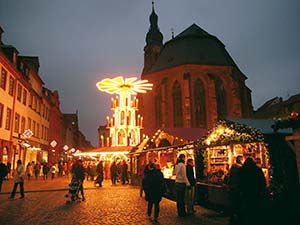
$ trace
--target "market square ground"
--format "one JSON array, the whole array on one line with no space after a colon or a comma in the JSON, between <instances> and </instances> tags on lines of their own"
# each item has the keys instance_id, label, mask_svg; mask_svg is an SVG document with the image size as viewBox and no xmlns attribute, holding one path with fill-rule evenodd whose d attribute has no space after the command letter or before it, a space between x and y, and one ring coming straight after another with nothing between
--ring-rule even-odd
<instances>
[{"instance_id":1,"label":"market square ground","mask_svg":"<svg viewBox=\"0 0 300 225\"><path fill-rule=\"evenodd\" d=\"M39 224L51 225L66 224L82 224L86 225L93 224L153 224L148 218L146 214L147 205L145 200L139 196L139 187L128 185L123 185L111 186L111 181L105 181L103 188L95 187L91 181L85 181L85 193L87 200L84 202L80 202L67 205L65 195L68 189L69 179L64 177L51 180L35 180L25 181L25 199L19 199L19 192L13 201L8 198L13 185L12 180L4 181L2 191L0 194L0 224L5 225L20 224L24 225L28 224L32 225ZM181 218L177 217L176 208L176 202L164 198L161 203L161 213L157 224L172 225L181 224L224 225L228 223L228 216L196 205L196 215L185 218Z\"/></svg>"}]
</instances>

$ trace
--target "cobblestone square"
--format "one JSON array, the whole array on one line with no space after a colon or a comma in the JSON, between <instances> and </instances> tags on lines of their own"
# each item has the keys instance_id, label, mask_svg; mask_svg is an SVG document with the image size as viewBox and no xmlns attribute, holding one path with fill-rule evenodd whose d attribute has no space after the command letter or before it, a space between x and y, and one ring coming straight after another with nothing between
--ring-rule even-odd
<instances>
[{"instance_id":1,"label":"cobblestone square","mask_svg":"<svg viewBox=\"0 0 300 225\"><path fill-rule=\"evenodd\" d=\"M54 225L73 224L83 225L96 224L140 224L161 224L172 225L181 224L224 225L228 223L228 218L224 215L202 207L196 206L197 211L194 216L183 218L177 217L176 208L176 203L164 198L161 202L160 206L161 210L158 222L155 223L146 216L147 202L141 197L139 197L139 187L128 185L120 185L112 186L110 181L105 181L102 188L95 187L92 181L85 181L84 185L85 189L86 201L71 202L71 204L66 204L66 200L65 195L68 191L69 179L64 177L46 180L35 180L25 181L25 199L19 199L20 196L18 192L13 200L8 198L13 185L12 180L4 181L2 193L0 195L0 225L10 225L14 224L31 225L39 224L43 225L56 224Z\"/></svg>"}]
</instances>

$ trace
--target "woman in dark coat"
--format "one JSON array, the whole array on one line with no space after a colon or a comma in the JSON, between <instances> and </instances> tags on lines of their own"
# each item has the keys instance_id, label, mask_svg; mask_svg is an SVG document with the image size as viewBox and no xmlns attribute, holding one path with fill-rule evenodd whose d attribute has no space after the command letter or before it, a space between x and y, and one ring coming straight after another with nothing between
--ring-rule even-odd
<instances>
[{"instance_id":1,"label":"woman in dark coat","mask_svg":"<svg viewBox=\"0 0 300 225\"><path fill-rule=\"evenodd\" d=\"M264 203L265 198L266 200L266 181L262 169L258 167L252 157L248 157L239 171L239 179L240 183L239 187L240 187L242 206L241 205L242 210L241 214L242 218L241 224L257 224L260 222L262 222L258 224L265 224L266 221L262 221L265 219L265 210L263 209ZM259 222L256 218L260 218Z\"/></svg>"},{"instance_id":2,"label":"woman in dark coat","mask_svg":"<svg viewBox=\"0 0 300 225\"><path fill-rule=\"evenodd\" d=\"M152 210L153 204L154 206L154 221L157 221L159 214L160 208L159 204L165 191L165 188L163 175L161 171L156 168L155 164L151 164L147 166L149 170L148 172L145 176L142 182L143 187L145 194L145 198L148 203L148 206L147 213L150 219L151 216Z\"/></svg>"},{"instance_id":3,"label":"woman in dark coat","mask_svg":"<svg viewBox=\"0 0 300 225\"><path fill-rule=\"evenodd\" d=\"M97 174L97 177L95 183L100 185L98 186L101 187L102 187L102 183L104 175L103 172L103 168L104 170L103 165L103 161L100 161L97 166L96 170Z\"/></svg>"}]
</instances>

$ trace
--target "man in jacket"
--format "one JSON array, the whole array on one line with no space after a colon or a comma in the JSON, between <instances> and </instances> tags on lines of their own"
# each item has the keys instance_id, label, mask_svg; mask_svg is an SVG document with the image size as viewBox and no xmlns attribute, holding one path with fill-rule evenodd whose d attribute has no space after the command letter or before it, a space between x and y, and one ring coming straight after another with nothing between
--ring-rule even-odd
<instances>
[{"instance_id":1,"label":"man in jacket","mask_svg":"<svg viewBox=\"0 0 300 225\"><path fill-rule=\"evenodd\" d=\"M187 178L186 173L185 160L185 156L184 154L180 154L177 160L177 162L175 166L175 174L176 178L175 182L176 194L176 198L177 212L179 217L185 217L187 214L185 208L185 197L186 187L188 187L191 185L190 184Z\"/></svg>"},{"instance_id":2,"label":"man in jacket","mask_svg":"<svg viewBox=\"0 0 300 225\"><path fill-rule=\"evenodd\" d=\"M12 191L11 194L10 198L13 199L15 196L18 184L19 186L20 184L20 191L21 197L19 198L24 198L24 182L25 172L23 164L22 166L22 161L19 159L17 162L17 167L15 171L14 172L14 186Z\"/></svg>"},{"instance_id":3,"label":"man in jacket","mask_svg":"<svg viewBox=\"0 0 300 225\"><path fill-rule=\"evenodd\" d=\"M196 181L194 173L194 160L191 158L190 157L187 161L186 170L187 177L190 184L190 185L191 186L187 187L186 194L186 200L187 214L191 214L190 215L194 214L194 207L195 191L195 187Z\"/></svg>"}]
</instances>

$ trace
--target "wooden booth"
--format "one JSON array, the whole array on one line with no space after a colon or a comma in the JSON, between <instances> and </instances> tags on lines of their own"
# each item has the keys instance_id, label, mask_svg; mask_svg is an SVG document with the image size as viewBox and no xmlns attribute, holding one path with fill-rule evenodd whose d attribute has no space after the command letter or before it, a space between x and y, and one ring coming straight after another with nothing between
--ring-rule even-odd
<instances>
[{"instance_id":1,"label":"wooden booth","mask_svg":"<svg viewBox=\"0 0 300 225\"><path fill-rule=\"evenodd\" d=\"M252 128L245 125L230 121L224 120L218 122L209 133L197 142L197 154L202 156L203 169L201 179L198 179L197 186L197 201L204 204L208 204L216 207L225 208L229 207L227 191L227 182L229 171L233 163L235 163L237 156L242 156L244 160L248 157L253 157L258 165L262 168L268 185L269 183L269 158L266 143L265 145L263 133L257 129Z\"/></svg>"},{"instance_id":2,"label":"wooden booth","mask_svg":"<svg viewBox=\"0 0 300 225\"><path fill-rule=\"evenodd\" d=\"M258 165L262 168L266 179L269 190L282 191L277 189L284 188L288 190L297 180L297 167L295 157L284 138L292 131L288 130L283 133L274 133L272 127L274 120L242 119L236 119L234 120L222 120L216 123L214 127L208 132L199 131L195 132L201 137L193 141L177 137L159 129L152 138L147 137L134 149L130 153L132 185L140 185L141 181L140 172L144 170L143 163L147 163L151 160L159 164L163 173L168 188L166 197L172 199L176 198L174 186L175 186L175 178L173 174L174 165L179 154L186 154L186 158L193 158L195 161L195 173L197 182L196 191L196 204L202 205L214 209L226 210L229 206L227 188L227 182L229 170L239 154L244 160L248 157L253 157Z\"/></svg>"},{"instance_id":3,"label":"wooden booth","mask_svg":"<svg viewBox=\"0 0 300 225\"><path fill-rule=\"evenodd\" d=\"M186 154L186 159L195 157L194 150L195 150L193 141L189 141L183 138L172 135L162 130L158 130L153 136L152 138L146 137L144 139L136 148L132 150L130 154L132 184L135 185L140 185L142 178L142 174L145 167L144 166L151 161L159 165L162 172L164 176L167 187L166 197L170 199L175 199L175 176L173 176L173 171L177 158L181 154Z\"/></svg>"}]
</instances>

